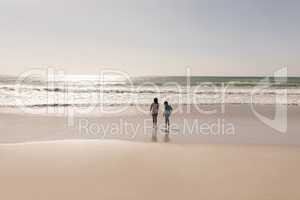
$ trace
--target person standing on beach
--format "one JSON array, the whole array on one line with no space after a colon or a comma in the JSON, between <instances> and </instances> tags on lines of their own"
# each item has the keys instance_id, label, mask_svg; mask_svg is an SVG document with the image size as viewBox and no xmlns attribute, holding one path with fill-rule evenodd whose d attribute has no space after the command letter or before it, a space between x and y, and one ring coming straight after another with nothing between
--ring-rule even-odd
<instances>
[{"instance_id":1,"label":"person standing on beach","mask_svg":"<svg viewBox=\"0 0 300 200\"><path fill-rule=\"evenodd\" d=\"M165 107L163 115L165 118L165 124L167 134L169 132L170 122L170 116L173 109L168 103L166 100L164 103L164 107Z\"/></svg>"},{"instance_id":2,"label":"person standing on beach","mask_svg":"<svg viewBox=\"0 0 300 200\"><path fill-rule=\"evenodd\" d=\"M150 107L150 111L152 114L153 123L153 127L156 127L157 125L157 120L159 108L158 99L156 98L154 98L154 102L152 103Z\"/></svg>"}]
</instances>

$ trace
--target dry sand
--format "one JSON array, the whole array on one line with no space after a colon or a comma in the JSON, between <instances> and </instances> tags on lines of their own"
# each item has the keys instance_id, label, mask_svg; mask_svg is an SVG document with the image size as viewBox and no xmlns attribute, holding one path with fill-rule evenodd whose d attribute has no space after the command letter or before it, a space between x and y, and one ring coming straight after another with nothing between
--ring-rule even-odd
<instances>
[{"instance_id":1,"label":"dry sand","mask_svg":"<svg viewBox=\"0 0 300 200\"><path fill-rule=\"evenodd\" d=\"M242 200L280 200L285 199L296 200L300 198L299 184L300 180L300 148L295 146L257 145L187 145L144 143L135 143L123 141L78 141L69 141L43 142L23 144L0 144L0 177L1 199L10 200L38 200L69 199L73 200L90 199L137 199L171 199Z\"/></svg>"}]
</instances>

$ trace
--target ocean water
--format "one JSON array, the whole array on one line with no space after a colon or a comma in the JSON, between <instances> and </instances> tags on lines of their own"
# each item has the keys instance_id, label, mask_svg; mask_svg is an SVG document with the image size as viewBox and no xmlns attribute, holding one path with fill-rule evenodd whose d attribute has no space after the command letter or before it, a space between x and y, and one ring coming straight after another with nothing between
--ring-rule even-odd
<instances>
[{"instance_id":1,"label":"ocean water","mask_svg":"<svg viewBox=\"0 0 300 200\"><path fill-rule=\"evenodd\" d=\"M178 76L159 76L153 77L149 76L137 77L107 76L100 77L94 76L82 76L78 75L74 76L69 75L57 78L44 78L44 79L32 77L23 78L10 76L0 76L0 107L16 107L20 106L24 107L75 106L111 106L134 105L147 105L152 103L154 97L158 97L161 103L166 100L173 104L248 104L252 103L257 104L277 104L300 105L300 78L296 77L271 77L267 78L263 77L208 77L194 76L190 77Z\"/></svg>"}]
</instances>

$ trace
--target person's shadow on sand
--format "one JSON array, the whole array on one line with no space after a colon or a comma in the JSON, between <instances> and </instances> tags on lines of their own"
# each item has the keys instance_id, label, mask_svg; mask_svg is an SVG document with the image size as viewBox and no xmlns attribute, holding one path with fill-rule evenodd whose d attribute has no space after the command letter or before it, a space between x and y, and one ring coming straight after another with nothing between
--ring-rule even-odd
<instances>
[{"instance_id":1,"label":"person's shadow on sand","mask_svg":"<svg viewBox=\"0 0 300 200\"><path fill-rule=\"evenodd\" d=\"M164 139L165 144L166 143L170 142L170 140L169 133L165 134Z\"/></svg>"},{"instance_id":2,"label":"person's shadow on sand","mask_svg":"<svg viewBox=\"0 0 300 200\"><path fill-rule=\"evenodd\" d=\"M157 142L157 128L153 128L152 133L152 140L151 138L152 142Z\"/></svg>"},{"instance_id":3,"label":"person's shadow on sand","mask_svg":"<svg viewBox=\"0 0 300 200\"><path fill-rule=\"evenodd\" d=\"M153 128L152 131L152 136L151 141L154 142L158 142L158 136L157 138L158 130L157 128ZM169 133L168 133L164 135L164 142L166 143L170 142L170 140Z\"/></svg>"}]
</instances>

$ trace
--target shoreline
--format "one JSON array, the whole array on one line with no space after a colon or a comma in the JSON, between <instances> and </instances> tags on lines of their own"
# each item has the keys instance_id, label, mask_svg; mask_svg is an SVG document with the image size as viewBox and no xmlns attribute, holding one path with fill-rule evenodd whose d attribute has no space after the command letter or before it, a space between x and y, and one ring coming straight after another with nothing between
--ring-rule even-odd
<instances>
[{"instance_id":1,"label":"shoreline","mask_svg":"<svg viewBox=\"0 0 300 200\"><path fill-rule=\"evenodd\" d=\"M0 143L0 148L11 148L24 146L39 145L49 145L53 144L57 145L72 144L76 145L81 143L90 144L110 144L112 145L120 143L124 143L136 145L157 146L163 146L173 148L189 148L208 147L214 147L227 148L225 147L234 148L247 148L278 149L287 149L291 148L298 149L300 153L300 145L296 144L234 144L226 143L228 144L222 143L217 144L215 143L172 143L141 141L133 141L118 139L63 139L57 140L41 140L24 142L6 143Z\"/></svg>"}]
</instances>

